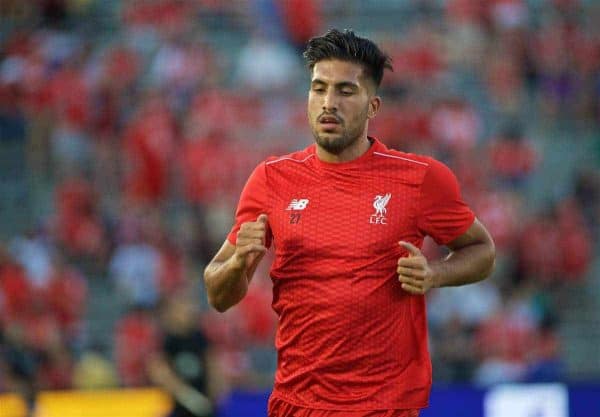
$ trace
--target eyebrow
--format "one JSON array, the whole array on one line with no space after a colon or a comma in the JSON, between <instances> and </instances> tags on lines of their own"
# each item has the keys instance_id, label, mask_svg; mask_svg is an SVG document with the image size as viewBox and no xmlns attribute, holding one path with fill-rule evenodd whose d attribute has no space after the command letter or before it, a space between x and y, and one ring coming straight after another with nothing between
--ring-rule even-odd
<instances>
[{"instance_id":1,"label":"eyebrow","mask_svg":"<svg viewBox=\"0 0 600 417\"><path fill-rule=\"evenodd\" d=\"M342 88L349 87L355 89L359 88L359 85L353 82L349 81L340 81L342 82L335 83L334 86L338 88ZM328 83L320 79L315 79L311 81L311 85L318 84L320 84L327 85Z\"/></svg>"}]
</instances>

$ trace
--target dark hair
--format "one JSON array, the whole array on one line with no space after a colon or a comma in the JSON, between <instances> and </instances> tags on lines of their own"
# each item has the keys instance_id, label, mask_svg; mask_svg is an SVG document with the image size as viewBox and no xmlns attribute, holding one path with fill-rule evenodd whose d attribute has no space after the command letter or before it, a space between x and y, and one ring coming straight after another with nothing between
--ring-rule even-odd
<instances>
[{"instance_id":1,"label":"dark hair","mask_svg":"<svg viewBox=\"0 0 600 417\"><path fill-rule=\"evenodd\" d=\"M318 61L329 59L337 59L357 63L362 65L366 76L370 77L374 81L376 86L379 87L385 69L393 70L391 59L386 53L382 52L376 44L368 39L357 36L352 30L346 29L342 32L336 29L331 29L323 35L310 39L303 55L307 62L308 66L311 70Z\"/></svg>"}]
</instances>

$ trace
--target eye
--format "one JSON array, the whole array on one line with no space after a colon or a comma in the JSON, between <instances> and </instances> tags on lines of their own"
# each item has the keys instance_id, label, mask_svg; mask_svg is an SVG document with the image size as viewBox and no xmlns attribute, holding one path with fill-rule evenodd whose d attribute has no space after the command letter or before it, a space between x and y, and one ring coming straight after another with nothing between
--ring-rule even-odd
<instances>
[{"instance_id":1,"label":"eye","mask_svg":"<svg viewBox=\"0 0 600 417\"><path fill-rule=\"evenodd\" d=\"M353 94L354 92L351 90L343 90L342 89L341 94L345 96L349 96Z\"/></svg>"}]
</instances>

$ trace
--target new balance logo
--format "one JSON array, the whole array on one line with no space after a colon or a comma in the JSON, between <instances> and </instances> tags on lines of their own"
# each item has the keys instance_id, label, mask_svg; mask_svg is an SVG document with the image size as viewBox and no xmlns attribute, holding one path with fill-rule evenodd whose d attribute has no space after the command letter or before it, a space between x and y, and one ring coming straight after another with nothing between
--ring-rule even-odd
<instances>
[{"instance_id":1,"label":"new balance logo","mask_svg":"<svg viewBox=\"0 0 600 417\"><path fill-rule=\"evenodd\" d=\"M307 206L310 200L306 199L292 199L286 210L304 210Z\"/></svg>"},{"instance_id":2,"label":"new balance logo","mask_svg":"<svg viewBox=\"0 0 600 417\"><path fill-rule=\"evenodd\" d=\"M387 212L386 206L391 198L391 193L387 193L384 195L376 195L374 199L373 206L375 213L371 215L369 223L374 224L387 224L387 220L385 216Z\"/></svg>"}]
</instances>

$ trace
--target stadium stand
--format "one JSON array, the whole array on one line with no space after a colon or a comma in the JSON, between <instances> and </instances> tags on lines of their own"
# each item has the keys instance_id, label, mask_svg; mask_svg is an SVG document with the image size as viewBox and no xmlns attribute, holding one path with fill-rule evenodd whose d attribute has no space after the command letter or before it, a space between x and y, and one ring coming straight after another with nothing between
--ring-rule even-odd
<instances>
[{"instance_id":1,"label":"stadium stand","mask_svg":"<svg viewBox=\"0 0 600 417\"><path fill-rule=\"evenodd\" d=\"M31 3L7 0L0 8L0 392L71 388L90 385L73 373L92 352L106 361L91 362L108 368L106 383L126 387L150 385L143 365L161 337L154 312L160 301L186 285L196 291L204 309L199 323L219 353L219 363L228 387L270 386L275 363L268 269L264 262L245 302L222 316L208 309L200 278L203 267L226 235L241 187L255 163L266 157L310 144L304 105L307 76L298 52L307 38L329 27L352 28L381 42L393 56L395 69L383 84L384 107L373 127L373 134L399 149L434 155L453 167L463 186L463 194L495 236L500 252L498 267L490 281L470 287L433 291L428 298L435 381L488 385L508 381L580 381L600 378L600 255L598 244L600 199L600 37L595 24L600 18L599 3L581 0L413 1L305 0L311 13L297 14L287 1L150 1L40 0ZM427 254L438 257L440 249L428 242Z\"/></svg>"}]
</instances>

